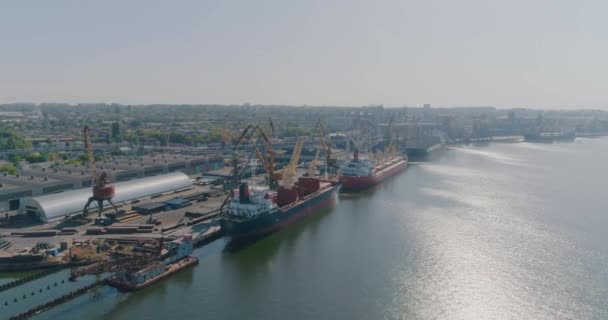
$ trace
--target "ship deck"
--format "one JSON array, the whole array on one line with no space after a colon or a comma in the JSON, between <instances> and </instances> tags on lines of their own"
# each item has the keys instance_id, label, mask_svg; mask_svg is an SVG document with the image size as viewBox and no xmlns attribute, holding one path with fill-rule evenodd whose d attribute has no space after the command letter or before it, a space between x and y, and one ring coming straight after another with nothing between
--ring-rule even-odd
<instances>
[{"instance_id":1,"label":"ship deck","mask_svg":"<svg viewBox=\"0 0 608 320\"><path fill-rule=\"evenodd\" d=\"M326 192L329 192L333 186L333 184L329 182L325 182L321 181L319 190L316 192L305 196L297 201L294 202L279 208L280 210L284 212L304 202L314 198Z\"/></svg>"},{"instance_id":2,"label":"ship deck","mask_svg":"<svg viewBox=\"0 0 608 320\"><path fill-rule=\"evenodd\" d=\"M198 264L199 260L195 257L189 256L184 258L173 263L166 265L164 271L158 275L147 280L141 283L128 282L122 281L116 279L112 279L108 280L109 284L120 289L131 291L140 289L148 286L170 275L188 267Z\"/></svg>"},{"instance_id":3,"label":"ship deck","mask_svg":"<svg viewBox=\"0 0 608 320\"><path fill-rule=\"evenodd\" d=\"M403 158L398 159L400 160L393 161L384 166L379 169L376 170L376 174L381 174L387 171L391 170L397 166L405 164L407 164L407 160Z\"/></svg>"}]
</instances>

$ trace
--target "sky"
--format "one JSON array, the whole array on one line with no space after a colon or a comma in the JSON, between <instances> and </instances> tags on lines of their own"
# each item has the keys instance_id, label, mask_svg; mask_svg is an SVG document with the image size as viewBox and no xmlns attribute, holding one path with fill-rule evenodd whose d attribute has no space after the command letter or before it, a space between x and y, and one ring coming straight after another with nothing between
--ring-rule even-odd
<instances>
[{"instance_id":1,"label":"sky","mask_svg":"<svg viewBox=\"0 0 608 320\"><path fill-rule=\"evenodd\" d=\"M163 1L143 0L64 1L0 0L0 103L23 102L112 102L128 104L166 103L206 104L349 105L417 106L427 103L437 106L480 106L544 108L608 108L608 0L442 0L246 0L242 1L222 0Z\"/></svg>"}]
</instances>

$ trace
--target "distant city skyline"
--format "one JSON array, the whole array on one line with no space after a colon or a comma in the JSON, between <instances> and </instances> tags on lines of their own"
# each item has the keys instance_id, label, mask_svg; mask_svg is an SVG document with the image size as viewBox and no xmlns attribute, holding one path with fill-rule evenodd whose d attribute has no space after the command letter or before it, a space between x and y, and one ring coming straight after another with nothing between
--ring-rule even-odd
<instances>
[{"instance_id":1,"label":"distant city skyline","mask_svg":"<svg viewBox=\"0 0 608 320\"><path fill-rule=\"evenodd\" d=\"M576 109L608 109L605 76L608 72L608 23L603 16L608 10L608 2L598 0L582 1L516 0L510 1L464 0L460 1L422 0L408 1L390 0L368 1L338 0L182 1L176 2L135 0L127 2L112 0L90 3L60 0L44 2L4 2L0 11L0 38L3 42L0 57L0 103L30 102L152 104L242 104L332 106L357 106L379 104L389 107L431 105L435 107L468 106L493 106L499 108Z\"/></svg>"}]
</instances>

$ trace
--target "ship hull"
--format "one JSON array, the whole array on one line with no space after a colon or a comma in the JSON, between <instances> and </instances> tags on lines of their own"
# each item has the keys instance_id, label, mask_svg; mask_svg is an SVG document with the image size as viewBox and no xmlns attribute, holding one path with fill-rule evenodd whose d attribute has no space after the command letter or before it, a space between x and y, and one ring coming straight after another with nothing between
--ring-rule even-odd
<instances>
[{"instance_id":1,"label":"ship hull","mask_svg":"<svg viewBox=\"0 0 608 320\"><path fill-rule=\"evenodd\" d=\"M198 258L194 257L187 257L167 266L162 273L143 282L139 283L124 281L114 278L108 279L108 284L111 286L124 291L134 291L142 289L151 285L178 272L190 267L197 265L199 262Z\"/></svg>"},{"instance_id":2,"label":"ship hull","mask_svg":"<svg viewBox=\"0 0 608 320\"><path fill-rule=\"evenodd\" d=\"M444 144L437 144L427 147L412 147L406 148L406 153L410 161L426 161L433 160L443 149Z\"/></svg>"},{"instance_id":3,"label":"ship hull","mask_svg":"<svg viewBox=\"0 0 608 320\"><path fill-rule=\"evenodd\" d=\"M350 192L355 192L364 190L372 187L381 183L387 179L396 175L402 171L407 167L407 162L408 161L404 160L392 165L387 168L372 176L340 176L341 191Z\"/></svg>"},{"instance_id":4,"label":"ship hull","mask_svg":"<svg viewBox=\"0 0 608 320\"><path fill-rule=\"evenodd\" d=\"M301 219L322 209L332 206L335 201L339 185L335 185L322 190L315 194L307 196L304 200L292 205L288 205L282 208L278 208L270 212L259 214L256 218L239 220L227 218L221 218L220 224L226 236L234 240L242 240L260 237L277 231L283 228L295 223Z\"/></svg>"},{"instance_id":5,"label":"ship hull","mask_svg":"<svg viewBox=\"0 0 608 320\"><path fill-rule=\"evenodd\" d=\"M576 134L572 133L560 133L556 134L530 134L524 135L524 139L529 142L542 142L549 143L557 141L574 141L576 138Z\"/></svg>"}]
</instances>

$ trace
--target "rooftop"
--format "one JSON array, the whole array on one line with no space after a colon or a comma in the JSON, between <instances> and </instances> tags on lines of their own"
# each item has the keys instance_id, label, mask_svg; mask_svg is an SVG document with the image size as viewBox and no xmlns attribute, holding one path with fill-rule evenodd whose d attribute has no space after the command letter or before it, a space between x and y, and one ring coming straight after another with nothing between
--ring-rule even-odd
<instances>
[{"instance_id":1,"label":"rooftop","mask_svg":"<svg viewBox=\"0 0 608 320\"><path fill-rule=\"evenodd\" d=\"M0 193L7 190L11 190L16 189L21 187L18 185L7 183L3 181L0 178Z\"/></svg>"},{"instance_id":2,"label":"rooftop","mask_svg":"<svg viewBox=\"0 0 608 320\"><path fill-rule=\"evenodd\" d=\"M33 186L46 185L54 183L61 182L61 180L55 179L49 177L45 177L33 175L29 175L19 174L13 175L2 173L0 176L0 183L4 183L18 186Z\"/></svg>"}]
</instances>

